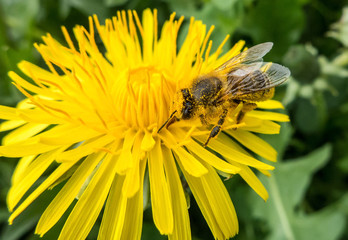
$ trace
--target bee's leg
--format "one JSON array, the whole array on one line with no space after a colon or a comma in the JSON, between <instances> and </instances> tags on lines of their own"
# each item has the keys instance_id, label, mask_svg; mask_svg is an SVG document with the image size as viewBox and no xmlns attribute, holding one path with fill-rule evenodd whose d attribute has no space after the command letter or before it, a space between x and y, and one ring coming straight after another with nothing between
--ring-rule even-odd
<instances>
[{"instance_id":1,"label":"bee's leg","mask_svg":"<svg viewBox=\"0 0 348 240\"><path fill-rule=\"evenodd\" d=\"M210 139L215 137L221 132L222 126L226 118L228 111L227 109L224 109L222 114L221 114L218 122L217 125L214 126L211 131L209 136L204 145L204 147L206 147L210 140Z\"/></svg>"},{"instance_id":2,"label":"bee's leg","mask_svg":"<svg viewBox=\"0 0 348 240\"><path fill-rule=\"evenodd\" d=\"M179 119L175 116L174 116L167 122L166 126L167 130L169 126L178 121L180 121L180 119Z\"/></svg>"},{"instance_id":3,"label":"bee's leg","mask_svg":"<svg viewBox=\"0 0 348 240\"><path fill-rule=\"evenodd\" d=\"M236 123L239 124L243 119L246 113L253 110L257 107L257 104L253 103L251 103L243 102L243 107L239 113L237 115L236 119Z\"/></svg>"}]
</instances>

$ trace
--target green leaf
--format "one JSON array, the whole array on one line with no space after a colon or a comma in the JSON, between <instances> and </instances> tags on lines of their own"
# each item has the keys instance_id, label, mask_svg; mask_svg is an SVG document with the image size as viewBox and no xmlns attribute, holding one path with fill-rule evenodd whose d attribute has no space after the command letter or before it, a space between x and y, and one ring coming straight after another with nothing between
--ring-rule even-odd
<instances>
[{"instance_id":1,"label":"green leaf","mask_svg":"<svg viewBox=\"0 0 348 240\"><path fill-rule=\"evenodd\" d=\"M311 178L314 173L325 165L328 161L331 155L331 146L327 144L311 153L305 156L296 159L288 160L275 166L276 168L274 179L270 178L269 179L270 182L275 181L277 185L282 187L279 188L281 196L284 196L284 203L286 204L286 208L294 208L302 200L306 190L308 188Z\"/></svg>"},{"instance_id":2,"label":"green leaf","mask_svg":"<svg viewBox=\"0 0 348 240\"><path fill-rule=\"evenodd\" d=\"M345 220L344 215L340 212L334 211L331 207L323 209L324 210L320 211L312 214L308 216L298 216L294 223L294 227L296 230L296 239L314 239L318 240L323 239L323 240L332 239L339 239L340 236L345 227Z\"/></svg>"},{"instance_id":3,"label":"green leaf","mask_svg":"<svg viewBox=\"0 0 348 240\"><path fill-rule=\"evenodd\" d=\"M265 203L261 200L256 198L254 194L249 198L253 211L254 217L264 220L267 224L270 231L267 239L273 240L286 239L290 239L309 240L314 239L319 240L336 239L341 235L344 228L344 215L341 211L336 211L337 207L331 206L310 214L306 213L305 209L301 208L305 193L309 186L313 174L327 163L331 155L331 146L327 144L315 151L305 156L299 158L276 164L276 169L272 177L268 178L264 177L260 178L264 183L269 192L270 196L269 200Z\"/></svg>"}]
</instances>

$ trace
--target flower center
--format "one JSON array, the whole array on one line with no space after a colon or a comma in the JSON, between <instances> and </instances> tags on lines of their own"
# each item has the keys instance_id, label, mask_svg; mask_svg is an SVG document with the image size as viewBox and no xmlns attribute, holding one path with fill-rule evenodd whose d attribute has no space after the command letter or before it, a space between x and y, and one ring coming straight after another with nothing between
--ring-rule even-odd
<instances>
[{"instance_id":1,"label":"flower center","mask_svg":"<svg viewBox=\"0 0 348 240\"><path fill-rule=\"evenodd\" d=\"M116 107L121 110L119 115L127 126L137 128L146 128L150 130L161 125L168 117L172 97L175 92L175 86L174 82L170 81L166 75L163 70L159 70L152 66L145 66L134 69L130 69L126 75L124 85L119 88L121 90L118 95L119 99L115 102L122 105Z\"/></svg>"}]
</instances>

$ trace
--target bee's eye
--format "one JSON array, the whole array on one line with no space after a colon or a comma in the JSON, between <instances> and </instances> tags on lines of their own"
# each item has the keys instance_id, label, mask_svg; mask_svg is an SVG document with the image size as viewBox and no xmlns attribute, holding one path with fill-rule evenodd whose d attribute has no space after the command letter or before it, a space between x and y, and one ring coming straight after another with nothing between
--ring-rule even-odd
<instances>
[{"instance_id":1,"label":"bee's eye","mask_svg":"<svg viewBox=\"0 0 348 240\"><path fill-rule=\"evenodd\" d=\"M192 103L190 102L185 102L184 105L186 109L192 109Z\"/></svg>"},{"instance_id":2,"label":"bee's eye","mask_svg":"<svg viewBox=\"0 0 348 240\"><path fill-rule=\"evenodd\" d=\"M191 111L190 110L192 109L184 109L182 118L185 120L185 119L189 119L191 116Z\"/></svg>"},{"instance_id":3,"label":"bee's eye","mask_svg":"<svg viewBox=\"0 0 348 240\"><path fill-rule=\"evenodd\" d=\"M192 117L193 107L192 103L188 102L186 102L185 101L184 106L182 113L183 113L182 118L184 119L188 119Z\"/></svg>"}]
</instances>

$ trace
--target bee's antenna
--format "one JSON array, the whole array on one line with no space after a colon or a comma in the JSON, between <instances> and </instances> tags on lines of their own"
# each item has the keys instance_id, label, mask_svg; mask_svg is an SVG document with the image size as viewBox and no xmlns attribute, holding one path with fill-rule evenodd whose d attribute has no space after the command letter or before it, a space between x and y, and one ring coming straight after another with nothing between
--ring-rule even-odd
<instances>
[{"instance_id":1,"label":"bee's antenna","mask_svg":"<svg viewBox=\"0 0 348 240\"><path fill-rule=\"evenodd\" d=\"M161 131L164 126L166 126L167 123L172 119L174 115L177 111L176 109L174 112L172 112L170 116L166 121L159 129L157 132L158 133Z\"/></svg>"}]
</instances>

